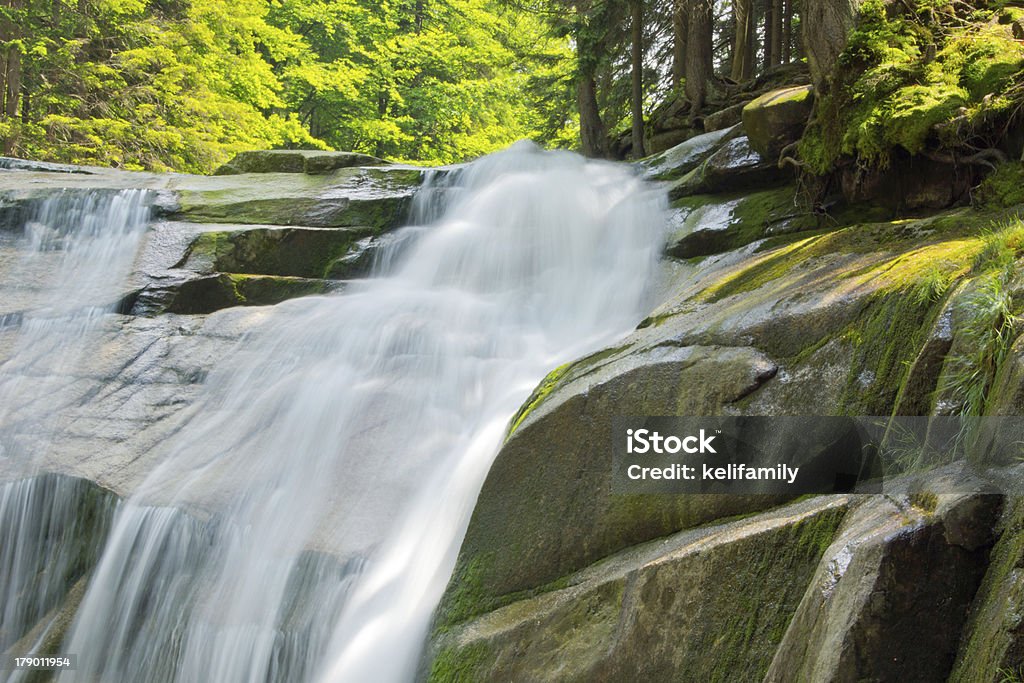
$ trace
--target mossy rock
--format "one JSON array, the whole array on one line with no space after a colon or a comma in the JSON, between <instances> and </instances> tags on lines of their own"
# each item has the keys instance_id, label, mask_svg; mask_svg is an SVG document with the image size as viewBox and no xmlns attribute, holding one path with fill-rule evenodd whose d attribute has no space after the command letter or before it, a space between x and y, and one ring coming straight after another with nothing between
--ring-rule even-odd
<instances>
[{"instance_id":1,"label":"mossy rock","mask_svg":"<svg viewBox=\"0 0 1024 683\"><path fill-rule=\"evenodd\" d=\"M1001 499L997 494L956 493L958 485L970 490L973 483L953 474L947 482L929 478L919 493L869 497L848 518L832 546L826 551L764 679L765 683L796 683L810 680L847 681L946 681L954 662L961 633L986 566Z\"/></svg>"},{"instance_id":2,"label":"mossy rock","mask_svg":"<svg viewBox=\"0 0 1024 683\"><path fill-rule=\"evenodd\" d=\"M518 592L542 586L624 547L721 518L767 508L784 500L782 496L701 495L687 496L615 495L611 494L611 415L698 415L719 413L723 406L751 392L775 374L775 364L753 349L707 347L673 348L668 346L639 353L610 350L556 371L513 421L514 428L492 467L481 492L449 591L438 610L441 624L456 623L499 605Z\"/></svg>"},{"instance_id":3,"label":"mossy rock","mask_svg":"<svg viewBox=\"0 0 1024 683\"><path fill-rule=\"evenodd\" d=\"M341 278L354 275L362 264L355 257L366 250L375 231L369 228L337 229L290 228L254 228L249 230L207 232L200 234L191 245L180 266L202 273L219 272L311 278ZM351 262L339 264L339 260L351 256Z\"/></svg>"},{"instance_id":4,"label":"mossy rock","mask_svg":"<svg viewBox=\"0 0 1024 683\"><path fill-rule=\"evenodd\" d=\"M770 92L757 98L743 107L742 112L743 128L750 141L750 146L761 155L770 159L776 158L785 147L800 139L813 107L814 99L814 91L811 85L787 88Z\"/></svg>"},{"instance_id":5,"label":"mossy rock","mask_svg":"<svg viewBox=\"0 0 1024 683\"><path fill-rule=\"evenodd\" d=\"M625 546L725 516L753 511L778 502L739 496L611 496L610 415L714 415L725 409L762 414L802 414L808 405L821 415L891 413L910 367L927 338L938 304L920 303L914 294L935 268L959 275L983 247L981 238L963 237L979 217L969 210L931 219L859 226L814 235L740 258L727 258L688 278L686 288L622 345L560 368L545 380L513 421L513 430L496 459L478 499L449 591L439 612L442 623L456 622L498 605L519 591L536 589ZM825 347L843 351L829 358L829 366L814 365L827 357L814 352ZM781 365L786 368L786 381L773 380Z\"/></svg>"},{"instance_id":6,"label":"mossy rock","mask_svg":"<svg viewBox=\"0 0 1024 683\"><path fill-rule=\"evenodd\" d=\"M1024 611L1024 583L1021 579L1021 568L1024 564L1024 499L1016 497L1009 499L998 526L999 538L992 551L990 563L976 597L974 607L965 628L956 663L948 680L952 683L1000 683L1014 679L1005 676L1010 672L1021 672L1024 668L1024 634L1021 629L1021 615ZM1020 481L1021 475L1018 467L1014 479Z\"/></svg>"},{"instance_id":7,"label":"mossy rock","mask_svg":"<svg viewBox=\"0 0 1024 683\"><path fill-rule=\"evenodd\" d=\"M183 314L204 314L235 306L273 305L292 298L318 294L331 290L336 284L323 280L292 277L245 275L223 273L189 280L174 288L166 308L167 312Z\"/></svg>"},{"instance_id":8,"label":"mossy rock","mask_svg":"<svg viewBox=\"0 0 1024 683\"><path fill-rule=\"evenodd\" d=\"M715 254L742 247L762 238L818 229L825 223L824 219L800 205L793 186L754 193L726 196L699 195L682 199L674 203L674 208L687 214L683 224L669 237L666 253L673 257L685 259Z\"/></svg>"},{"instance_id":9,"label":"mossy rock","mask_svg":"<svg viewBox=\"0 0 1024 683\"><path fill-rule=\"evenodd\" d=\"M974 201L980 207L992 209L1019 207L1024 212L1024 163L1017 161L1011 161L999 165L980 185L974 195Z\"/></svg>"},{"instance_id":10,"label":"mossy rock","mask_svg":"<svg viewBox=\"0 0 1024 683\"><path fill-rule=\"evenodd\" d=\"M179 220L203 223L321 227L345 227L368 226L382 232L399 226L407 218L413 197L424 176L422 170L405 168L359 168L341 168L329 176L317 175L270 173L243 176L191 177L178 181L178 204L173 216Z\"/></svg>"},{"instance_id":11,"label":"mossy rock","mask_svg":"<svg viewBox=\"0 0 1024 683\"><path fill-rule=\"evenodd\" d=\"M846 512L849 499L829 497L805 501L765 514L684 532L623 551L558 582L556 588L530 596L434 636L429 681L523 680L542 682L664 680L722 681L759 680L765 671L812 574Z\"/></svg>"},{"instance_id":12,"label":"mossy rock","mask_svg":"<svg viewBox=\"0 0 1024 683\"><path fill-rule=\"evenodd\" d=\"M231 175L247 173L304 173L312 175L329 173L338 169L359 166L377 166L385 164L383 160L367 155L348 152L334 152L314 150L254 150L240 153L227 163L216 170L214 175Z\"/></svg>"},{"instance_id":13,"label":"mossy rock","mask_svg":"<svg viewBox=\"0 0 1024 683\"><path fill-rule=\"evenodd\" d=\"M698 194L717 194L727 192L735 192L748 189L762 189L784 183L793 177L791 170L780 168L774 160L764 157L752 148L746 135L729 139L705 161L671 186L669 190L670 199L675 200Z\"/></svg>"}]
</instances>

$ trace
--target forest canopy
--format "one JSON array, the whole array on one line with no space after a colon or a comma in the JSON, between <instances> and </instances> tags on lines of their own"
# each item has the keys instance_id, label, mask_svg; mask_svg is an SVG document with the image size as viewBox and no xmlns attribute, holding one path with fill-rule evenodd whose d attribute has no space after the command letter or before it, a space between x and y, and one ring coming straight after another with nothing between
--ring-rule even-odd
<instances>
[{"instance_id":1,"label":"forest canopy","mask_svg":"<svg viewBox=\"0 0 1024 683\"><path fill-rule=\"evenodd\" d=\"M239 151L264 148L339 149L411 163L440 164L469 160L528 137L545 146L576 149L590 157L641 158L708 129L703 118L718 111L735 112L759 92L788 83L813 81L820 110L799 150L805 170L825 174L843 154L867 163L885 162L894 146L916 153L935 142L934 128L957 121L963 107L975 112L971 142L1019 109L1024 10L1003 0L570 0L0 0L0 133L5 155L134 169L210 172ZM961 143L946 136L939 142L949 150ZM988 101L998 95L1001 114Z\"/></svg>"},{"instance_id":2,"label":"forest canopy","mask_svg":"<svg viewBox=\"0 0 1024 683\"><path fill-rule=\"evenodd\" d=\"M482 0L80 0L4 0L2 22L5 94L0 132L7 154L68 162L163 170L208 171L244 149L283 147L346 149L399 160L439 163L462 161L528 136L555 145L574 134L572 116L558 90L569 86L571 64L566 37L550 31L541 16Z\"/></svg>"}]
</instances>

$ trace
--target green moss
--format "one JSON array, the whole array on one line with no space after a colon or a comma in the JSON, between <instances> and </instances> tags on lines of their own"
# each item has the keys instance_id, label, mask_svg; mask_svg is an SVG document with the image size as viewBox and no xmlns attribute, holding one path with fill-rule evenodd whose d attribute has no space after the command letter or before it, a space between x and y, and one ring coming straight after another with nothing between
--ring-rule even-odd
<instances>
[{"instance_id":1,"label":"green moss","mask_svg":"<svg viewBox=\"0 0 1024 683\"><path fill-rule=\"evenodd\" d=\"M939 500L937 495L933 492L929 491L922 491L911 494L910 499L910 504L929 514L933 513L937 509Z\"/></svg>"},{"instance_id":2,"label":"green moss","mask_svg":"<svg viewBox=\"0 0 1024 683\"><path fill-rule=\"evenodd\" d=\"M539 406L544 400L557 386L573 363L566 363L551 371L541 382L524 404L514 416L511 421L506 438L510 437L529 414Z\"/></svg>"},{"instance_id":3,"label":"green moss","mask_svg":"<svg viewBox=\"0 0 1024 683\"><path fill-rule=\"evenodd\" d=\"M1013 669L1022 665L1013 652L1019 648L1021 612L1024 607L1024 584L1019 579L1020 569L1024 564L1024 498L1010 498L999 529L1000 535L991 553L988 568L977 594L965 629L962 649L949 679L950 683L975 683L1006 680L996 677L999 669Z\"/></svg>"},{"instance_id":4,"label":"green moss","mask_svg":"<svg viewBox=\"0 0 1024 683\"><path fill-rule=\"evenodd\" d=\"M704 680L728 683L738 680L760 680L766 673L775 650L782 639L802 594L802 589L832 541L846 513L846 508L837 507L791 524L767 537L759 536L737 544L735 551L743 565L734 572L746 587L757 585L759 590L738 590L730 602L730 609L717 629L713 647L707 657L710 667ZM790 568L785 572L778 572L780 566ZM795 580L793 572L799 573L801 580Z\"/></svg>"},{"instance_id":5,"label":"green moss","mask_svg":"<svg viewBox=\"0 0 1024 683\"><path fill-rule=\"evenodd\" d=\"M1002 208L1019 207L1024 204L1024 164L1017 162L1010 162L999 165L983 182L974 194L975 201L978 206L986 208Z\"/></svg>"},{"instance_id":6,"label":"green moss","mask_svg":"<svg viewBox=\"0 0 1024 683\"><path fill-rule=\"evenodd\" d=\"M931 18L924 22L913 12L889 12L883 0L868 0L861 8L861 19L838 63L832 87L818 98L816 118L801 141L800 154L809 171L821 175L831 172L842 155L854 157L863 165L886 167L894 150L901 148L912 154L940 146L956 149L983 135L996 133L1024 96L1014 85L1024 63L1024 48L1014 37L1009 26L986 22L993 12L987 11L965 19L946 11L938 11L929 0L911 0L903 5L926 13Z\"/></svg>"},{"instance_id":7,"label":"green moss","mask_svg":"<svg viewBox=\"0 0 1024 683\"><path fill-rule=\"evenodd\" d=\"M442 649L432 661L428 679L429 683L477 683L482 679L480 671L489 661L489 648L483 643L474 643L464 647L450 647Z\"/></svg>"}]
</instances>

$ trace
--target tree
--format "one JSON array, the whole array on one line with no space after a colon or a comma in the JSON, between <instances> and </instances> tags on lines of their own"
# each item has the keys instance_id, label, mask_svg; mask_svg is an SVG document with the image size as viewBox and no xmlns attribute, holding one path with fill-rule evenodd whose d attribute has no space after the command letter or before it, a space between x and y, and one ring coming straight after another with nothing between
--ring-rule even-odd
<instances>
[{"instance_id":1,"label":"tree","mask_svg":"<svg viewBox=\"0 0 1024 683\"><path fill-rule=\"evenodd\" d=\"M686 77L686 42L688 34L688 15L687 0L672 0L672 21L673 37L672 60L672 89L678 89Z\"/></svg>"},{"instance_id":2,"label":"tree","mask_svg":"<svg viewBox=\"0 0 1024 683\"><path fill-rule=\"evenodd\" d=\"M731 75L732 81L741 82L748 80L753 76L754 64L754 57L755 26L753 0L734 0L733 7L735 26L735 35L733 45Z\"/></svg>"},{"instance_id":3,"label":"tree","mask_svg":"<svg viewBox=\"0 0 1024 683\"><path fill-rule=\"evenodd\" d=\"M632 0L631 52L632 70L632 90L631 105L632 127L632 146L633 156L636 160L645 156L644 141L643 94L643 57L644 53L643 38L643 31L644 5L643 0Z\"/></svg>"},{"instance_id":4,"label":"tree","mask_svg":"<svg viewBox=\"0 0 1024 683\"><path fill-rule=\"evenodd\" d=\"M813 81L819 91L824 91L827 87L828 76L832 71L840 55L846 46L848 37L855 25L859 7L865 0L802 0L801 25L803 33L803 44L806 51Z\"/></svg>"},{"instance_id":5,"label":"tree","mask_svg":"<svg viewBox=\"0 0 1024 683\"><path fill-rule=\"evenodd\" d=\"M691 106L691 117L695 118L703 108L708 94L708 85L713 73L713 43L712 0L686 0L688 12L688 27L686 47L686 71L685 94Z\"/></svg>"}]
</instances>

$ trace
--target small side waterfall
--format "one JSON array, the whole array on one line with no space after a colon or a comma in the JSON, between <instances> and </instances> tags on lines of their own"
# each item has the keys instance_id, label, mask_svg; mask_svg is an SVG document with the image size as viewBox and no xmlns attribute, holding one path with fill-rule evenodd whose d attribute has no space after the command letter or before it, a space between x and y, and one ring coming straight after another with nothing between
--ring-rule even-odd
<instances>
[{"instance_id":1,"label":"small side waterfall","mask_svg":"<svg viewBox=\"0 0 1024 683\"><path fill-rule=\"evenodd\" d=\"M156 449L160 464L131 498L118 507L105 545L62 651L78 655L78 671L62 673L59 681L334 681L379 683L412 680L434 607L444 590L474 503L511 416L550 369L620 338L642 318L664 238L664 199L625 168L521 143L446 176L441 187L421 198L420 222L393 235L371 278L350 285L342 295L296 299L252 315L254 324L233 351L211 370L189 423Z\"/></svg>"},{"instance_id":2,"label":"small side waterfall","mask_svg":"<svg viewBox=\"0 0 1024 683\"><path fill-rule=\"evenodd\" d=\"M113 192L66 192L32 203L23 234L13 236L17 249L7 277L21 285L23 298L32 304L6 333L11 342L0 370L0 467L10 468L21 477L0 486L0 653L6 652L54 607L94 561L112 513L112 500L84 481L35 473L37 465L46 457L57 426L56 415L83 400L74 378L83 355L91 352L97 323L111 311L120 294L119 287L130 271L150 216L148 194L140 190Z\"/></svg>"}]
</instances>

